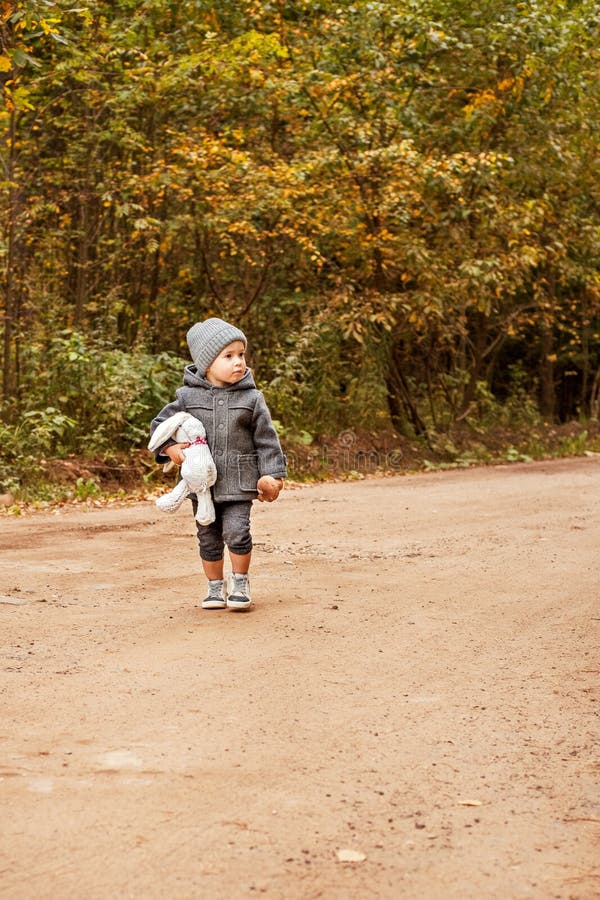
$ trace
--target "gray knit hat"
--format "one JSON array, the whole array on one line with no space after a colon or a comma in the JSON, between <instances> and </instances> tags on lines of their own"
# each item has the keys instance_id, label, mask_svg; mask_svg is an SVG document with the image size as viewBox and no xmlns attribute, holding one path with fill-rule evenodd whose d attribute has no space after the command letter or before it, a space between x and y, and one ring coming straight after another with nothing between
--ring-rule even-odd
<instances>
[{"instance_id":1,"label":"gray knit hat","mask_svg":"<svg viewBox=\"0 0 600 900\"><path fill-rule=\"evenodd\" d=\"M240 329L218 318L209 318L203 322L197 323L191 327L186 336L190 353L199 373L204 376L210 365L224 348L229 344L237 340L242 341L245 346L247 345L247 338Z\"/></svg>"}]
</instances>

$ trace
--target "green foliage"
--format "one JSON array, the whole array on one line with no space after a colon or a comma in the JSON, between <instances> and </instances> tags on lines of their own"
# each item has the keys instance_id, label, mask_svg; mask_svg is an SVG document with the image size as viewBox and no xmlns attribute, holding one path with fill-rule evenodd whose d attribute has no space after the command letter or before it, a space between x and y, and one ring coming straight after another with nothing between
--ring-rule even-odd
<instances>
[{"instance_id":1,"label":"green foliage","mask_svg":"<svg viewBox=\"0 0 600 900\"><path fill-rule=\"evenodd\" d=\"M0 487L3 492L9 492L14 495L18 495L23 484L31 484L39 481L42 474L42 469L37 449L32 443L27 440L27 435L21 430L0 423L0 440L3 450L0 459Z\"/></svg>"},{"instance_id":2,"label":"green foliage","mask_svg":"<svg viewBox=\"0 0 600 900\"><path fill-rule=\"evenodd\" d=\"M9 491L18 495L23 489L36 484L43 478L43 461L46 456L60 456L65 454L72 440L72 435L76 425L75 420L64 414L54 407L50 407L24 412L18 424L13 426L0 423L0 444L2 451L0 458L0 485L5 491Z\"/></svg>"},{"instance_id":3,"label":"green foliage","mask_svg":"<svg viewBox=\"0 0 600 900\"><path fill-rule=\"evenodd\" d=\"M37 436L39 452L102 453L144 444L148 421L180 381L185 330L193 321L215 314L234 320L250 335L252 364L285 434L299 440L350 427L388 427L436 446L462 425L477 429L597 415L600 390L600 181L596 164L600 109L600 28L596 1L479 4L444 0L413 2L194 2L186 4L93 0L80 9L59 1L0 3L0 142L2 231L0 235L1 390L10 443L19 428Z\"/></svg>"},{"instance_id":4,"label":"green foliage","mask_svg":"<svg viewBox=\"0 0 600 900\"><path fill-rule=\"evenodd\" d=\"M75 496L80 500L84 500L96 498L101 494L101 490L100 486L95 479L91 478L86 479L79 477L76 482L75 489Z\"/></svg>"},{"instance_id":5,"label":"green foliage","mask_svg":"<svg viewBox=\"0 0 600 900\"><path fill-rule=\"evenodd\" d=\"M4 488L19 491L40 479L42 472L40 462L45 457L62 457L72 455L108 457L147 444L150 419L172 398L176 386L180 384L184 361L166 353L151 355L140 350L130 352L108 348L85 339L80 333L68 331L50 340L46 346L32 345L24 359L28 367L22 378L27 398L16 412L14 404L5 404L3 419L7 420L0 426L0 440L3 450L0 472L0 483ZM77 488L77 495L93 496L93 486L83 481Z\"/></svg>"},{"instance_id":6,"label":"green foliage","mask_svg":"<svg viewBox=\"0 0 600 900\"><path fill-rule=\"evenodd\" d=\"M521 452L517 448L510 446L506 451L505 455L505 459L509 462L531 462L532 458L528 455Z\"/></svg>"},{"instance_id":7,"label":"green foliage","mask_svg":"<svg viewBox=\"0 0 600 900\"><path fill-rule=\"evenodd\" d=\"M270 405L278 418L282 420L283 436L306 444L305 434L333 434L345 428L372 428L378 425L385 427L389 421L385 408L385 388L375 367L366 364L362 348L344 338L335 322L321 321L303 328L299 335L289 337L284 353L272 362L273 377L265 386Z\"/></svg>"},{"instance_id":8,"label":"green foliage","mask_svg":"<svg viewBox=\"0 0 600 900\"><path fill-rule=\"evenodd\" d=\"M558 452L558 456L578 456L583 454L587 448L588 440L588 430L584 430L576 436L565 438L561 443Z\"/></svg>"},{"instance_id":9,"label":"green foliage","mask_svg":"<svg viewBox=\"0 0 600 900\"><path fill-rule=\"evenodd\" d=\"M110 348L86 339L81 333L66 331L45 345L32 345L28 353L27 406L34 406L33 410L24 412L23 418L44 423L48 433L61 439L55 446L56 452L89 453L109 453L145 443L150 420L163 405L171 399L176 385L180 384L184 361L165 353L153 355L140 351L129 352ZM51 398L60 406L60 412L52 407L41 414L35 407ZM40 377L38 371L47 373Z\"/></svg>"}]
</instances>

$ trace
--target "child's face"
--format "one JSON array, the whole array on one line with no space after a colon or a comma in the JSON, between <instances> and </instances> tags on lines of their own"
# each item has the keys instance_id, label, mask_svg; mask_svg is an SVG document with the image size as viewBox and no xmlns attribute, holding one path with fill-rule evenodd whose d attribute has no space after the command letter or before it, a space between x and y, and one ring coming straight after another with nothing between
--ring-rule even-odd
<instances>
[{"instance_id":1,"label":"child's face","mask_svg":"<svg viewBox=\"0 0 600 900\"><path fill-rule=\"evenodd\" d=\"M237 340L231 343L224 348L210 365L206 373L206 379L215 386L224 387L236 383L242 378L246 371L245 347L243 341Z\"/></svg>"}]
</instances>

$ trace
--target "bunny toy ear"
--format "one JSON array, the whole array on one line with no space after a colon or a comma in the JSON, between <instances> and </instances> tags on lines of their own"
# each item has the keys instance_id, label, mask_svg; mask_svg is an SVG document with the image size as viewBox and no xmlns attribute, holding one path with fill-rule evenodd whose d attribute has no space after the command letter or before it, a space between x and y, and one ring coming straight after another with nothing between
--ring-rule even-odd
<instances>
[{"instance_id":1,"label":"bunny toy ear","mask_svg":"<svg viewBox=\"0 0 600 900\"><path fill-rule=\"evenodd\" d=\"M182 411L171 416L157 426L152 436L147 448L151 451L157 450L163 444L172 437L184 421L189 417L189 413Z\"/></svg>"}]
</instances>

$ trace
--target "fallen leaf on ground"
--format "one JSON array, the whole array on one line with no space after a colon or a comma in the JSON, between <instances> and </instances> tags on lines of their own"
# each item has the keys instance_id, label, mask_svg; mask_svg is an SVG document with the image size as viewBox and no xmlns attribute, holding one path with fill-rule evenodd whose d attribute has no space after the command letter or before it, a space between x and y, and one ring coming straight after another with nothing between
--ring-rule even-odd
<instances>
[{"instance_id":1,"label":"fallen leaf on ground","mask_svg":"<svg viewBox=\"0 0 600 900\"><path fill-rule=\"evenodd\" d=\"M366 859L366 855L362 852L350 849L341 849L337 851L337 857L339 861L344 862L361 862Z\"/></svg>"}]
</instances>

